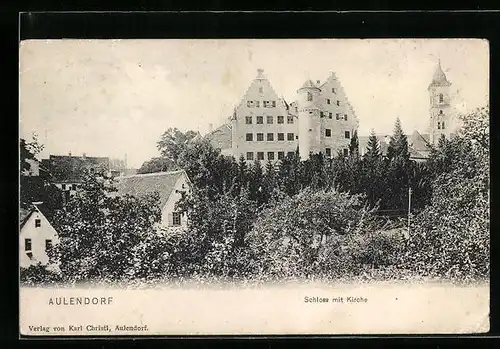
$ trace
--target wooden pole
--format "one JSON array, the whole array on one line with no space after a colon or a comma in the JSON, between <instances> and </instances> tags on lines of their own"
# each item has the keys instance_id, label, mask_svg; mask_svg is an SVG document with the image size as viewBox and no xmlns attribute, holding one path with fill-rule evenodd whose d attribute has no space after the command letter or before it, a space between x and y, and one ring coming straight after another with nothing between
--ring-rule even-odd
<instances>
[{"instance_id":1,"label":"wooden pole","mask_svg":"<svg viewBox=\"0 0 500 349\"><path fill-rule=\"evenodd\" d=\"M410 233L410 221L411 205L411 200L412 190L410 186L408 192L409 193L408 208L408 237Z\"/></svg>"}]
</instances>

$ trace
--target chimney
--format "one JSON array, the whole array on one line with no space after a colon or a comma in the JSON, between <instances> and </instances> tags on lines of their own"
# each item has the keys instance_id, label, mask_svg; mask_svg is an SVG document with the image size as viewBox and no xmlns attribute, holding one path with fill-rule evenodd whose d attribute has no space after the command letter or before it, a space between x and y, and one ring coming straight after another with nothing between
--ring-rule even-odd
<instances>
[{"instance_id":1,"label":"chimney","mask_svg":"<svg viewBox=\"0 0 500 349\"><path fill-rule=\"evenodd\" d=\"M70 156L72 156L71 150L68 154Z\"/></svg>"},{"instance_id":2,"label":"chimney","mask_svg":"<svg viewBox=\"0 0 500 349\"><path fill-rule=\"evenodd\" d=\"M208 130L210 134L213 130L213 124L211 123L208 124Z\"/></svg>"},{"instance_id":3,"label":"chimney","mask_svg":"<svg viewBox=\"0 0 500 349\"><path fill-rule=\"evenodd\" d=\"M320 85L320 80L318 80L316 81L317 85Z\"/></svg>"},{"instance_id":4,"label":"chimney","mask_svg":"<svg viewBox=\"0 0 500 349\"><path fill-rule=\"evenodd\" d=\"M86 153L84 151L83 155L83 159L87 158L86 157Z\"/></svg>"}]
</instances>

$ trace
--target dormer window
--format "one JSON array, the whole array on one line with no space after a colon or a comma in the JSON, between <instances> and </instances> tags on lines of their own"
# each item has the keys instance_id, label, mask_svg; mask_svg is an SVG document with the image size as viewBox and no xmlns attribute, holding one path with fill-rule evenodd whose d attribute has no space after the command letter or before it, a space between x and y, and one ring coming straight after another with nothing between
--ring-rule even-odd
<instances>
[{"instance_id":1,"label":"dormer window","mask_svg":"<svg viewBox=\"0 0 500 349\"><path fill-rule=\"evenodd\" d=\"M444 99L444 97L442 93L440 93L439 96L439 103L443 103Z\"/></svg>"},{"instance_id":2,"label":"dormer window","mask_svg":"<svg viewBox=\"0 0 500 349\"><path fill-rule=\"evenodd\" d=\"M340 103L338 99L336 102L337 107L338 106L340 106Z\"/></svg>"},{"instance_id":3,"label":"dormer window","mask_svg":"<svg viewBox=\"0 0 500 349\"><path fill-rule=\"evenodd\" d=\"M327 104L331 104L331 100L329 99L327 99Z\"/></svg>"},{"instance_id":4,"label":"dormer window","mask_svg":"<svg viewBox=\"0 0 500 349\"><path fill-rule=\"evenodd\" d=\"M336 89L334 88L332 88L332 93L336 93Z\"/></svg>"},{"instance_id":5,"label":"dormer window","mask_svg":"<svg viewBox=\"0 0 500 349\"><path fill-rule=\"evenodd\" d=\"M313 99L312 93L308 92L307 93L307 101L312 101Z\"/></svg>"},{"instance_id":6,"label":"dormer window","mask_svg":"<svg viewBox=\"0 0 500 349\"><path fill-rule=\"evenodd\" d=\"M445 123L443 120L441 127L443 129L445 129Z\"/></svg>"},{"instance_id":7,"label":"dormer window","mask_svg":"<svg viewBox=\"0 0 500 349\"><path fill-rule=\"evenodd\" d=\"M273 100L272 103L272 107L276 107L276 101Z\"/></svg>"},{"instance_id":8,"label":"dormer window","mask_svg":"<svg viewBox=\"0 0 500 349\"><path fill-rule=\"evenodd\" d=\"M443 113L443 111L441 110L439 110L439 115L442 115Z\"/></svg>"}]
</instances>

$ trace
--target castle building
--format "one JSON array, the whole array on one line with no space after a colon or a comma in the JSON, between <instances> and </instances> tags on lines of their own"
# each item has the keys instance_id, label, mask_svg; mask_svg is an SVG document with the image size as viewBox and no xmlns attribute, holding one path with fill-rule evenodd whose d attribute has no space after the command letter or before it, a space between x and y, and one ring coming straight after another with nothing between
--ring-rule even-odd
<instances>
[{"instance_id":1,"label":"castle building","mask_svg":"<svg viewBox=\"0 0 500 349\"><path fill-rule=\"evenodd\" d=\"M232 155L236 158L242 156L249 162L256 160L265 161L273 161L280 160L298 150L301 160L309 158L309 154L321 152L330 158L340 153L348 156L350 139L358 129L359 121L348 99L341 83L333 72L324 82L307 80L298 90L294 101L289 104L277 94L264 74L262 69L258 69L256 77L235 109L230 121L209 133L206 138L225 155ZM422 133L416 130L408 135L410 157L417 161L425 161L430 153L430 145L437 145L441 136L450 137L460 126L450 93L450 84L439 61L428 87L430 102L428 132ZM378 135L383 155L387 150L390 135ZM360 155L364 154L368 137L359 136Z\"/></svg>"},{"instance_id":2,"label":"castle building","mask_svg":"<svg viewBox=\"0 0 500 349\"><path fill-rule=\"evenodd\" d=\"M333 72L324 83L307 80L297 91L296 100L289 104L284 99L279 97L264 74L262 69L258 69L256 77L235 109L229 123L223 125L208 134L207 138L226 155L232 155L238 158L242 155L249 163L255 160L264 161L274 161L281 160L299 150L301 159L308 159L310 153L322 152L327 156L333 156L340 152L347 154L351 137L358 127L358 120L352 107L349 103L340 82Z\"/></svg>"}]
</instances>

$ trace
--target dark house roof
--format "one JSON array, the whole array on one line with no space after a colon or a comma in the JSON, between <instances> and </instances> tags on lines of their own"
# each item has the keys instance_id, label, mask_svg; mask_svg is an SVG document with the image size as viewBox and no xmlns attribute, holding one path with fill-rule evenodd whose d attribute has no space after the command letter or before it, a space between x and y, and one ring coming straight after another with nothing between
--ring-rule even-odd
<instances>
[{"instance_id":1,"label":"dark house roof","mask_svg":"<svg viewBox=\"0 0 500 349\"><path fill-rule=\"evenodd\" d=\"M410 157L416 159L427 158L430 148L428 147L429 141L429 134L421 134L417 131L414 131L412 135L407 135ZM377 135L377 139L379 140L380 148L382 155L386 155L389 145L387 140L386 142L386 135ZM359 150L363 149L366 150L367 145L369 136L359 136Z\"/></svg>"},{"instance_id":2,"label":"dark house roof","mask_svg":"<svg viewBox=\"0 0 500 349\"><path fill-rule=\"evenodd\" d=\"M206 139L210 141L210 142L214 148L223 149L227 149L232 147L232 129L230 124L223 124L223 125L214 130L206 135Z\"/></svg>"},{"instance_id":3,"label":"dark house roof","mask_svg":"<svg viewBox=\"0 0 500 349\"><path fill-rule=\"evenodd\" d=\"M20 230L24 226L33 212L38 211L46 218L53 227L55 227L54 222L54 216L55 212L42 202L33 202L28 209L20 208L19 216L20 222Z\"/></svg>"},{"instance_id":4,"label":"dark house roof","mask_svg":"<svg viewBox=\"0 0 500 349\"><path fill-rule=\"evenodd\" d=\"M85 169L100 168L106 171L110 169L110 161L108 157L71 156L62 156L50 155L48 159L43 159L42 164L51 174L51 180L57 182L77 182L81 180Z\"/></svg>"},{"instance_id":5,"label":"dark house roof","mask_svg":"<svg viewBox=\"0 0 500 349\"><path fill-rule=\"evenodd\" d=\"M171 194L178 179L183 176L187 176L184 170L177 170L179 171L150 173L146 174L140 174L124 177L118 177L116 186L117 190L116 195L130 195L139 197L157 191L160 197L160 207L163 208Z\"/></svg>"}]
</instances>

